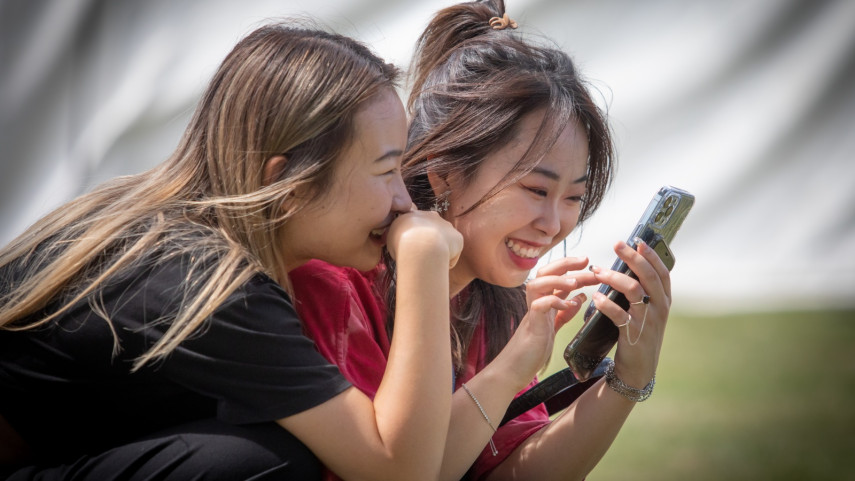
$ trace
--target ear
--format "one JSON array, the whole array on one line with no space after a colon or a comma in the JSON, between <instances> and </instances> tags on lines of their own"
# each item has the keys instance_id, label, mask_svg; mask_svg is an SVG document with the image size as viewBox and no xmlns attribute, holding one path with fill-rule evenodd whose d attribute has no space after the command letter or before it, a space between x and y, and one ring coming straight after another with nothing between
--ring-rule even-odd
<instances>
[{"instance_id":1,"label":"ear","mask_svg":"<svg viewBox=\"0 0 855 481\"><path fill-rule=\"evenodd\" d=\"M278 155L268 159L265 163L263 169L263 185L268 186L276 182L284 169L287 161L287 157L283 155Z\"/></svg>"},{"instance_id":2,"label":"ear","mask_svg":"<svg viewBox=\"0 0 855 481\"><path fill-rule=\"evenodd\" d=\"M427 173L428 180L432 188L435 197L438 197L444 193L450 190L449 184L445 178L441 176L433 170L428 170Z\"/></svg>"}]
</instances>

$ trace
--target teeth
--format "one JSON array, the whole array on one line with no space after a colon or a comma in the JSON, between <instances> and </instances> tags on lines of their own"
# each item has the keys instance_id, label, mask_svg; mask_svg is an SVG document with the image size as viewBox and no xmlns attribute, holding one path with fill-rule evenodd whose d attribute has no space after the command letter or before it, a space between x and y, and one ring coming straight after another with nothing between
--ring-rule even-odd
<instances>
[{"instance_id":1,"label":"teeth","mask_svg":"<svg viewBox=\"0 0 855 481\"><path fill-rule=\"evenodd\" d=\"M385 228L378 228L380 229L375 229L370 232L371 235L374 236L378 236L376 237L382 236L385 230Z\"/></svg>"},{"instance_id":2,"label":"teeth","mask_svg":"<svg viewBox=\"0 0 855 481\"><path fill-rule=\"evenodd\" d=\"M515 243L514 241L510 239L506 241L506 245L517 255L521 257L528 258L535 258L540 256L540 251L542 250L538 248L521 246Z\"/></svg>"}]
</instances>

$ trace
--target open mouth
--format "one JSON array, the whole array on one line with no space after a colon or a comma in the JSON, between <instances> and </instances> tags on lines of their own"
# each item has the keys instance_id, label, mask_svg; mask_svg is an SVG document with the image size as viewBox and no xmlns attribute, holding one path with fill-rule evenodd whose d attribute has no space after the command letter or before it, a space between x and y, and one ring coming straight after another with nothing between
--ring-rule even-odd
<instances>
[{"instance_id":1,"label":"open mouth","mask_svg":"<svg viewBox=\"0 0 855 481\"><path fill-rule=\"evenodd\" d=\"M518 243L511 239L507 239L505 243L508 248L516 255L523 258L530 259L540 258L543 248L527 246Z\"/></svg>"},{"instance_id":2,"label":"open mouth","mask_svg":"<svg viewBox=\"0 0 855 481\"><path fill-rule=\"evenodd\" d=\"M385 227L381 228L373 229L370 233L370 237L375 240L380 241L382 241L388 228Z\"/></svg>"}]
</instances>

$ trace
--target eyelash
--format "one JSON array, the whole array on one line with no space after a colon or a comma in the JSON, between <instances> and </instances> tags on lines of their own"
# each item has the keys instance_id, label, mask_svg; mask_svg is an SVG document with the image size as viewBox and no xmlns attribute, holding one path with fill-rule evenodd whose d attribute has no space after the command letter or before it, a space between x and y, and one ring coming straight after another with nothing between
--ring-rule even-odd
<instances>
[{"instance_id":1,"label":"eyelash","mask_svg":"<svg viewBox=\"0 0 855 481\"><path fill-rule=\"evenodd\" d=\"M547 194L546 190L534 187L523 187L527 190L540 197L545 197ZM583 202L585 197L581 196L572 196L567 199L577 202Z\"/></svg>"}]
</instances>

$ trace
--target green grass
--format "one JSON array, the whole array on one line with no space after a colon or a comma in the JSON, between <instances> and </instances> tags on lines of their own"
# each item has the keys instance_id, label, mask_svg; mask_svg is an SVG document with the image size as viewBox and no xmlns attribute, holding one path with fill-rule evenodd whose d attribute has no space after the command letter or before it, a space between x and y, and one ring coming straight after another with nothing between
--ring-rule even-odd
<instances>
[{"instance_id":1,"label":"green grass","mask_svg":"<svg viewBox=\"0 0 855 481\"><path fill-rule=\"evenodd\" d=\"M734 315L718 317L671 316L658 371L656 389L650 400L637 406L607 454L589 476L587 481L643 480L855 480L855 471L848 462L855 451L855 311ZM560 353L574 332L565 328L557 341L552 370L559 369Z\"/></svg>"}]
</instances>

